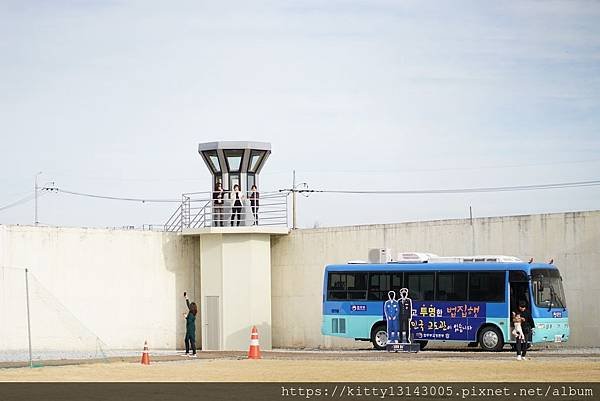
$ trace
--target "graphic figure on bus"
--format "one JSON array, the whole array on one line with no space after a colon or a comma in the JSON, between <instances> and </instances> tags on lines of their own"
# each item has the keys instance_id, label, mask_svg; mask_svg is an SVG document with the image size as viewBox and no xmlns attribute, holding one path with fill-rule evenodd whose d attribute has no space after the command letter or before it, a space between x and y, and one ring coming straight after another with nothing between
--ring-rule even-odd
<instances>
[{"instance_id":1,"label":"graphic figure on bus","mask_svg":"<svg viewBox=\"0 0 600 401\"><path fill-rule=\"evenodd\" d=\"M387 343L390 344L394 343L398 343L399 335L399 303L396 299L395 291L388 291L388 299L384 305L384 311L386 319L387 325L387 336L388 338Z\"/></svg>"},{"instance_id":2,"label":"graphic figure on bus","mask_svg":"<svg viewBox=\"0 0 600 401\"><path fill-rule=\"evenodd\" d=\"M399 290L400 296L400 311L399 315L400 321L400 330L402 335L401 340L402 344L411 344L410 335L410 322L412 319L412 300L408 297L409 291L406 287Z\"/></svg>"}]
</instances>

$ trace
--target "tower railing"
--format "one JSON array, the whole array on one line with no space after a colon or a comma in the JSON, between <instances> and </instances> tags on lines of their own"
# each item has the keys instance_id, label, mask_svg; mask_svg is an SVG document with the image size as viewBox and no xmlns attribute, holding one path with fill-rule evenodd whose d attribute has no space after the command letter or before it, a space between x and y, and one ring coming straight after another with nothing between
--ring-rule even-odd
<instances>
[{"instance_id":1,"label":"tower railing","mask_svg":"<svg viewBox=\"0 0 600 401\"><path fill-rule=\"evenodd\" d=\"M288 192L267 192L259 194L258 205L249 199L250 193L243 195L240 200L241 206L235 204L235 195L231 192L224 191L223 204L218 204L211 192L192 192L183 194L181 203L164 225L164 231L171 232L180 232L186 229L209 227L244 227L256 225L261 226L288 226Z\"/></svg>"}]
</instances>

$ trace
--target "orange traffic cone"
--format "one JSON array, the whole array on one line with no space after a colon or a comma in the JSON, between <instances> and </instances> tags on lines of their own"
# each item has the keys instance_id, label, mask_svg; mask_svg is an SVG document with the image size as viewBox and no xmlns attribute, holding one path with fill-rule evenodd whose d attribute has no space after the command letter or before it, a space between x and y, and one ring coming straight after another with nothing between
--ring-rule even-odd
<instances>
[{"instance_id":1,"label":"orange traffic cone","mask_svg":"<svg viewBox=\"0 0 600 401\"><path fill-rule=\"evenodd\" d=\"M147 341L145 341L144 346L143 354L142 355L141 364L145 365L149 365L150 363L149 353L148 348Z\"/></svg>"},{"instance_id":2,"label":"orange traffic cone","mask_svg":"<svg viewBox=\"0 0 600 401\"><path fill-rule=\"evenodd\" d=\"M248 359L261 359L259 344L258 334L257 330L255 326L253 326L251 333L251 337L249 350L248 355Z\"/></svg>"}]
</instances>

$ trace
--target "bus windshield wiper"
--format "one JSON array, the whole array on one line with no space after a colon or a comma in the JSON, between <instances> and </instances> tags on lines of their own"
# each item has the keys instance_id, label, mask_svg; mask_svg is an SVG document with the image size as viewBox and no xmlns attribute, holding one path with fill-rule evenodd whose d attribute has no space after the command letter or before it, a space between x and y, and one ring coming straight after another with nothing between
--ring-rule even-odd
<instances>
[{"instance_id":1,"label":"bus windshield wiper","mask_svg":"<svg viewBox=\"0 0 600 401\"><path fill-rule=\"evenodd\" d=\"M561 299L557 296L553 286L551 285L550 284L550 288L551 300L550 305L548 310L551 310L552 304L552 300L555 300L557 304L558 307L562 307L564 311L566 309Z\"/></svg>"}]
</instances>

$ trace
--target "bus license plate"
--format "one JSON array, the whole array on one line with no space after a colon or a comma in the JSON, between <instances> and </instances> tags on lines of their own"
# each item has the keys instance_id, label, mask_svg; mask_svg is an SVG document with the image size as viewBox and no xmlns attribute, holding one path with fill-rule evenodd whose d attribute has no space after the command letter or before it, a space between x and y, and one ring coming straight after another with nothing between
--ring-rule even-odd
<instances>
[{"instance_id":1,"label":"bus license plate","mask_svg":"<svg viewBox=\"0 0 600 401\"><path fill-rule=\"evenodd\" d=\"M555 335L555 339L554 342L558 343L562 342L562 335Z\"/></svg>"}]
</instances>

